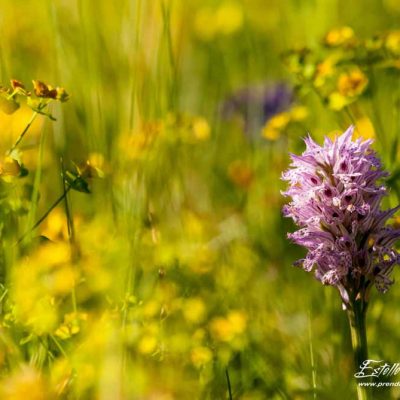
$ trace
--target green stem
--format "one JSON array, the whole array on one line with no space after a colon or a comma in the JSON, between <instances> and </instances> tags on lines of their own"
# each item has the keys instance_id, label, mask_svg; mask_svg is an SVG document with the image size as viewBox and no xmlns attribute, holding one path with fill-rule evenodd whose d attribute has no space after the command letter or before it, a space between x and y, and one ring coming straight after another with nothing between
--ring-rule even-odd
<instances>
[{"instance_id":1,"label":"green stem","mask_svg":"<svg viewBox=\"0 0 400 400\"><path fill-rule=\"evenodd\" d=\"M9 154L11 154L16 148L22 140L32 124L38 115L38 113L36 110L32 115L32 116L30 120L14 144L9 151Z\"/></svg>"},{"instance_id":2,"label":"green stem","mask_svg":"<svg viewBox=\"0 0 400 400\"><path fill-rule=\"evenodd\" d=\"M360 299L354 299L348 312L351 334L352 345L354 354L355 370L359 371L360 367L364 361L368 359L368 350L366 330L366 319L367 303ZM358 400L371 400L369 388L366 386L361 386L357 384L357 394ZM367 382L364 379L363 382Z\"/></svg>"},{"instance_id":3,"label":"green stem","mask_svg":"<svg viewBox=\"0 0 400 400\"><path fill-rule=\"evenodd\" d=\"M312 378L313 394L313 398L317 400L317 394L316 373L316 367L314 357L313 345L312 340L312 334L311 315L311 311L309 311L308 318L308 326L309 342L310 358L311 364Z\"/></svg>"},{"instance_id":4,"label":"green stem","mask_svg":"<svg viewBox=\"0 0 400 400\"><path fill-rule=\"evenodd\" d=\"M61 172L63 187L63 191L65 207L65 211L67 220L68 235L71 252L72 260L75 261L77 257L78 253L77 248L75 241L75 236L74 232L73 219L71 215L69 206L68 197L68 188L66 184L65 175L65 171L64 166L63 159L61 156L60 160L61 168ZM77 315L77 301L76 296L75 283L72 288L71 295L71 299L74 313Z\"/></svg>"},{"instance_id":5,"label":"green stem","mask_svg":"<svg viewBox=\"0 0 400 400\"><path fill-rule=\"evenodd\" d=\"M52 205L45 213L26 233L22 235L16 244L19 244L26 236L40 225L57 206L58 206L68 193L71 188L71 186L69 186L66 190Z\"/></svg>"},{"instance_id":6,"label":"green stem","mask_svg":"<svg viewBox=\"0 0 400 400\"><path fill-rule=\"evenodd\" d=\"M225 371L227 382L229 398L231 400L233 400L231 385L228 369L227 367L225 370Z\"/></svg>"}]
</instances>

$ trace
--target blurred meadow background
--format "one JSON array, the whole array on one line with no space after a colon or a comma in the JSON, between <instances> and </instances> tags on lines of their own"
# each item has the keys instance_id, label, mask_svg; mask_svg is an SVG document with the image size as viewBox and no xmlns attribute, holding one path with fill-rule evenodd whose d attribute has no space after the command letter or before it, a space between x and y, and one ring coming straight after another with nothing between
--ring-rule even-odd
<instances>
[{"instance_id":1,"label":"blurred meadow background","mask_svg":"<svg viewBox=\"0 0 400 400\"><path fill-rule=\"evenodd\" d=\"M349 329L337 290L319 284L311 275L291 265L305 253L285 238L295 227L281 216L283 185L279 177L289 164L289 152L302 152L308 131L319 141L355 124L357 135L375 139L375 145L390 173L387 206L399 203L400 63L400 3L396 0L189 0L1 0L0 21L0 151L0 399L142 399L161 400L184 399L354 399L355 384ZM395 284L386 295L373 294L367 323L371 359L399 362L400 286ZM374 399L400 399L400 388L378 388Z\"/></svg>"}]
</instances>

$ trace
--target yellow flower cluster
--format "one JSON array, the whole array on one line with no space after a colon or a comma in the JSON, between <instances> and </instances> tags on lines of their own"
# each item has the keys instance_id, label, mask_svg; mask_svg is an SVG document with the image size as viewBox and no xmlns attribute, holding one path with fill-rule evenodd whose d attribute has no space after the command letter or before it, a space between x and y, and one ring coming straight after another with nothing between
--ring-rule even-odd
<instances>
[{"instance_id":1,"label":"yellow flower cluster","mask_svg":"<svg viewBox=\"0 0 400 400\"><path fill-rule=\"evenodd\" d=\"M302 121L308 116L308 111L306 107L297 105L292 107L289 111L282 112L275 115L268 120L263 128L262 133L263 137L269 140L274 141L278 139L291 123L294 123Z\"/></svg>"},{"instance_id":2,"label":"yellow flower cluster","mask_svg":"<svg viewBox=\"0 0 400 400\"><path fill-rule=\"evenodd\" d=\"M15 306L15 316L18 321L36 334L41 335L45 333L51 333L55 330L58 323L59 315L62 314L60 308L65 297L72 292L76 284L77 273L71 263L69 246L65 243L50 243L39 247L35 254L22 260L19 264L13 271L13 280L14 284L11 294L11 298Z\"/></svg>"},{"instance_id":3,"label":"yellow flower cluster","mask_svg":"<svg viewBox=\"0 0 400 400\"><path fill-rule=\"evenodd\" d=\"M337 91L333 92L329 97L329 105L332 109L337 110L341 110L345 106L351 103L356 98L364 92L368 84L368 79L366 75L358 68L354 68L348 72L342 73L339 75L337 83Z\"/></svg>"},{"instance_id":4,"label":"yellow flower cluster","mask_svg":"<svg viewBox=\"0 0 400 400\"><path fill-rule=\"evenodd\" d=\"M349 43L354 37L354 32L352 28L347 26L337 28L333 29L327 33L324 39L324 43L328 46L332 47L341 46Z\"/></svg>"},{"instance_id":5,"label":"yellow flower cluster","mask_svg":"<svg viewBox=\"0 0 400 400\"><path fill-rule=\"evenodd\" d=\"M210 326L211 331L213 335L218 341L227 342L231 342L242 335L245 331L247 323L247 318L245 314L240 311L236 310L231 312L225 317L218 317L211 321Z\"/></svg>"},{"instance_id":6,"label":"yellow flower cluster","mask_svg":"<svg viewBox=\"0 0 400 400\"><path fill-rule=\"evenodd\" d=\"M289 51L284 57L285 62L290 71L298 76L303 87L309 86L323 101L324 105L335 111L340 111L362 98L368 98L368 88L374 68L400 68L400 34L398 30L389 31L364 39L359 39L352 28L346 26L342 26L329 31L323 39L324 47L314 50L307 48ZM274 131L269 133L273 137Z\"/></svg>"}]
</instances>

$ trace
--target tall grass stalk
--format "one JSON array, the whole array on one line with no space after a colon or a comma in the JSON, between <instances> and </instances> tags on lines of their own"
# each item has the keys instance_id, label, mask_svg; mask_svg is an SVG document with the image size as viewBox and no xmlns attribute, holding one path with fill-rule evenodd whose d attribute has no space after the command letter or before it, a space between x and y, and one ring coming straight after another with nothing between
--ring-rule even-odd
<instances>
[{"instance_id":1,"label":"tall grass stalk","mask_svg":"<svg viewBox=\"0 0 400 400\"><path fill-rule=\"evenodd\" d=\"M22 140L37 117L39 114L39 112L35 111L34 111L29 121L26 126L17 139L13 146L9 149L8 154L10 154L15 150Z\"/></svg>"}]
</instances>

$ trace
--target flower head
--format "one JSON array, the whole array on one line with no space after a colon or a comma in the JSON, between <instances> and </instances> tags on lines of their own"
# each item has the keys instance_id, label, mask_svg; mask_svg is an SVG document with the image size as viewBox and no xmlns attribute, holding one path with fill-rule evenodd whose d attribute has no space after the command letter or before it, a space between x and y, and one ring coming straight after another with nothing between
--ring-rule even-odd
<instances>
[{"instance_id":1,"label":"flower head","mask_svg":"<svg viewBox=\"0 0 400 400\"><path fill-rule=\"evenodd\" d=\"M340 94L346 97L354 97L359 95L363 93L368 83L368 79L364 73L359 69L354 69L348 73L344 73L339 76L338 83L338 90Z\"/></svg>"},{"instance_id":2,"label":"flower head","mask_svg":"<svg viewBox=\"0 0 400 400\"><path fill-rule=\"evenodd\" d=\"M329 47L338 47L347 44L353 40L354 38L354 33L353 29L347 26L343 26L338 28L330 30L326 35L324 39L324 44Z\"/></svg>"},{"instance_id":3,"label":"flower head","mask_svg":"<svg viewBox=\"0 0 400 400\"><path fill-rule=\"evenodd\" d=\"M316 278L324 284L337 286L345 303L349 303L349 298L366 298L373 283L379 291L386 292L393 281L389 278L394 266L400 262L400 254L394 249L394 244L400 236L400 230L385 225L387 221L400 207L381 211L381 200L388 190L380 182L387 174L382 168L380 161L371 147L372 140L352 140L353 126L333 141L326 137L323 146L319 146L309 137L305 139L306 149L301 156L291 155L292 162L291 168L284 173L282 179L289 182L289 188L284 194L293 200L283 208L284 215L293 219L300 229L288 235L294 242L305 247L308 251L305 258L296 262L307 271L314 271Z\"/></svg>"}]
</instances>

